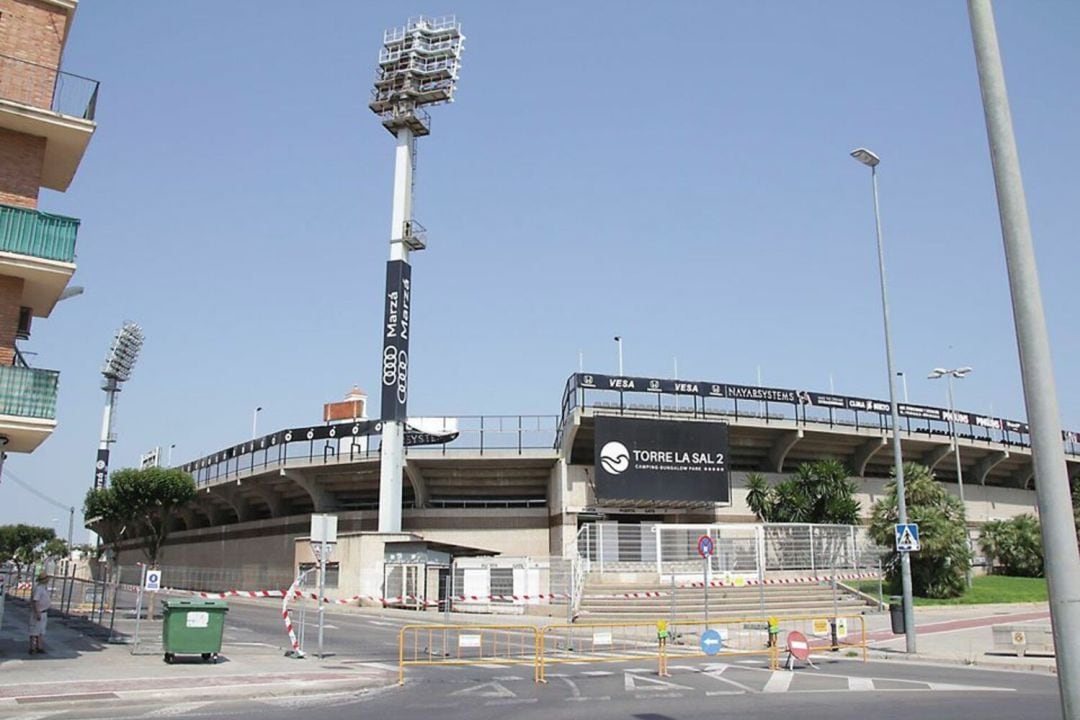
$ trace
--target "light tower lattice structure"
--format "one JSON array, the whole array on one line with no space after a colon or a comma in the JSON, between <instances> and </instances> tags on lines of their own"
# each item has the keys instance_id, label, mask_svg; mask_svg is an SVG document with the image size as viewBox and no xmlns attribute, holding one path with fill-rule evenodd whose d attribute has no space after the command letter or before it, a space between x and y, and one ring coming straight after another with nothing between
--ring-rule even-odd
<instances>
[{"instance_id":1,"label":"light tower lattice structure","mask_svg":"<svg viewBox=\"0 0 1080 720\"><path fill-rule=\"evenodd\" d=\"M415 166L415 139L430 134L430 117L423 108L453 101L465 39L455 16L437 18L418 17L385 32L370 107L382 120L382 125L396 138L394 184L390 244L384 307L381 404L382 438L380 462L379 532L400 532L408 385L408 349L410 332L411 276L409 252L426 248L425 230L412 216L413 173Z\"/></svg>"},{"instance_id":2,"label":"light tower lattice structure","mask_svg":"<svg viewBox=\"0 0 1080 720\"><path fill-rule=\"evenodd\" d=\"M129 380L144 340L143 332L140 326L132 322L126 322L116 333L102 368L102 389L106 394L106 403L103 415L100 441L96 459L94 488L99 489L106 487L107 480L114 408L117 394L120 392L122 383Z\"/></svg>"}]
</instances>

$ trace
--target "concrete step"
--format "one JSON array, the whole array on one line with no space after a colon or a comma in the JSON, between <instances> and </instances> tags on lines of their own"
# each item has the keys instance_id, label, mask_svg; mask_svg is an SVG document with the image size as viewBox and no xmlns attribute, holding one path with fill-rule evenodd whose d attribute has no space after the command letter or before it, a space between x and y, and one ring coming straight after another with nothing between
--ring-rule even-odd
<instances>
[{"instance_id":1,"label":"concrete step","mask_svg":"<svg viewBox=\"0 0 1080 720\"><path fill-rule=\"evenodd\" d=\"M764 612L768 614L776 614L781 611L797 609L801 612L816 613L823 612L832 613L834 608L846 612L861 612L870 607L865 604L851 601L833 603L829 601L797 604L785 603L765 603ZM650 613L670 613L672 609L670 604L659 603L651 604L642 603L631 605L607 605L583 604L580 610L594 613L617 614ZM749 613L756 614L762 611L761 603L716 604L710 603L709 608L710 613L714 612ZM704 605L700 604L692 606L675 606L675 614L704 613Z\"/></svg>"}]
</instances>

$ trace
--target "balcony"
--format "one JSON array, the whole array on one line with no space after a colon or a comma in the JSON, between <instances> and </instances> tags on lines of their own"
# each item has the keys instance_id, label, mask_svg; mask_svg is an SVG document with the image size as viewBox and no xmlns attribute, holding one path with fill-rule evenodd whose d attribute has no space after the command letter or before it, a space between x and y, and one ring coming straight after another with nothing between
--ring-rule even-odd
<instances>
[{"instance_id":1,"label":"balcony","mask_svg":"<svg viewBox=\"0 0 1080 720\"><path fill-rule=\"evenodd\" d=\"M53 431L57 424L55 418L59 373L55 371L13 366L0 366L0 436L7 437L7 443L3 448L5 452L33 452Z\"/></svg>"},{"instance_id":2,"label":"balcony","mask_svg":"<svg viewBox=\"0 0 1080 720\"><path fill-rule=\"evenodd\" d=\"M96 126L94 122L99 85L98 81L64 72L59 69L0 54L0 128L42 137L47 140L41 179L41 186L60 191L67 190Z\"/></svg>"},{"instance_id":3,"label":"balcony","mask_svg":"<svg viewBox=\"0 0 1080 720\"><path fill-rule=\"evenodd\" d=\"M74 259L79 220L14 206L0 205L0 275L21 277L24 281L21 305L31 307L36 317L48 317L75 270Z\"/></svg>"}]
</instances>

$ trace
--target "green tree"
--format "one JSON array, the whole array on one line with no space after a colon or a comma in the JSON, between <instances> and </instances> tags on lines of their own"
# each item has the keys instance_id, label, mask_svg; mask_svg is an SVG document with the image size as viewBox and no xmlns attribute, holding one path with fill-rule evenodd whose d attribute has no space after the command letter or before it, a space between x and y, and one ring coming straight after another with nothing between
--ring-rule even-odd
<instances>
[{"instance_id":1,"label":"green tree","mask_svg":"<svg viewBox=\"0 0 1080 720\"><path fill-rule=\"evenodd\" d=\"M1033 515L1025 514L1006 520L992 521L983 526L980 545L991 565L1000 565L1006 575L1025 577L1041 577L1044 572L1043 566L1044 558L1041 540L1041 529L1039 520Z\"/></svg>"},{"instance_id":2,"label":"green tree","mask_svg":"<svg viewBox=\"0 0 1080 720\"><path fill-rule=\"evenodd\" d=\"M747 476L747 504L761 522L787 523L816 523L853 525L858 523L860 504L854 498L857 488L843 463L833 458L800 464L794 475L771 487L761 474L752 473Z\"/></svg>"},{"instance_id":3,"label":"green tree","mask_svg":"<svg viewBox=\"0 0 1080 720\"><path fill-rule=\"evenodd\" d=\"M55 538L55 532L52 528L22 524L0 526L0 561L14 563L19 571L25 566L32 565L42 559L42 552L47 543Z\"/></svg>"},{"instance_id":4,"label":"green tree","mask_svg":"<svg viewBox=\"0 0 1080 720\"><path fill-rule=\"evenodd\" d=\"M966 520L964 508L958 498L947 493L944 487L925 466L913 463L904 463L904 470L908 521L919 524L921 550L911 554L912 583L915 594L923 597L944 598L960 596L966 590L966 574L970 566L971 558L967 543ZM897 522L897 497L895 479L886 484L886 495L873 506L869 532L874 541L881 546L894 548L894 527ZM899 556L893 549L888 558L888 573L894 581L899 575L900 565Z\"/></svg>"},{"instance_id":5,"label":"green tree","mask_svg":"<svg viewBox=\"0 0 1080 720\"><path fill-rule=\"evenodd\" d=\"M136 540L143 550L150 564L157 564L161 548L167 538L172 518L178 508L194 499L196 492L195 482L189 474L178 469L151 467L143 469L122 469L112 475L112 484L109 488L90 490L84 503L84 513L88 521L107 543L114 544L122 540Z\"/></svg>"}]
</instances>

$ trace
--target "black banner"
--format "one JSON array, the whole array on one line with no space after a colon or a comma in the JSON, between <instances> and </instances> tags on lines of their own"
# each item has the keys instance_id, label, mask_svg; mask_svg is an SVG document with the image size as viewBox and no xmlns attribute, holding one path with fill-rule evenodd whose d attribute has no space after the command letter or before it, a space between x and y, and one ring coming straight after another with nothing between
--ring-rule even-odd
<instances>
[{"instance_id":1,"label":"black banner","mask_svg":"<svg viewBox=\"0 0 1080 720\"><path fill-rule=\"evenodd\" d=\"M99 449L97 452L95 467L95 476L94 485L95 489L102 489L106 487L108 471L109 456L110 452L108 449Z\"/></svg>"},{"instance_id":2,"label":"black banner","mask_svg":"<svg viewBox=\"0 0 1080 720\"><path fill-rule=\"evenodd\" d=\"M381 420L406 420L408 385L408 358L410 323L411 281L411 266L401 259L387 262L386 289L383 331Z\"/></svg>"},{"instance_id":3,"label":"black banner","mask_svg":"<svg viewBox=\"0 0 1080 720\"><path fill-rule=\"evenodd\" d=\"M614 417L601 415L596 418L595 463L595 491L597 499L657 501L730 502L730 478L728 460L728 425L723 423L695 423Z\"/></svg>"}]
</instances>

